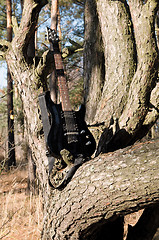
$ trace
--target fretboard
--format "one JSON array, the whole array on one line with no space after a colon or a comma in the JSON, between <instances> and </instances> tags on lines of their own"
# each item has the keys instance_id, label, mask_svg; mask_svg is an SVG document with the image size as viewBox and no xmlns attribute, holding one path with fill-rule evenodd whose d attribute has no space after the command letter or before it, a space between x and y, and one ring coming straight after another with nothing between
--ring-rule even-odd
<instances>
[{"instance_id":1,"label":"fretboard","mask_svg":"<svg viewBox=\"0 0 159 240\"><path fill-rule=\"evenodd\" d=\"M62 110L65 111L72 111L71 103L70 103L68 87L65 74L64 71L63 61L62 58L61 53L59 49L58 43L54 44L53 45L53 51L54 53L55 67L58 81L58 85L60 93L61 100L62 106Z\"/></svg>"}]
</instances>

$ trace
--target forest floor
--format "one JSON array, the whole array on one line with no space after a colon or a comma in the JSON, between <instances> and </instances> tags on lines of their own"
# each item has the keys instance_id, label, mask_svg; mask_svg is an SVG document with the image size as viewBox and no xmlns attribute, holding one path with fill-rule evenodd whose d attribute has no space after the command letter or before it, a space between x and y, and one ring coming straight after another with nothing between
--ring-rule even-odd
<instances>
[{"instance_id":1,"label":"forest floor","mask_svg":"<svg viewBox=\"0 0 159 240\"><path fill-rule=\"evenodd\" d=\"M43 218L42 211L42 203L40 195L34 196L27 193L27 171L26 167L20 166L12 169L9 173L4 171L0 174L0 239L7 240L39 240L40 238L42 227Z\"/></svg>"}]
</instances>

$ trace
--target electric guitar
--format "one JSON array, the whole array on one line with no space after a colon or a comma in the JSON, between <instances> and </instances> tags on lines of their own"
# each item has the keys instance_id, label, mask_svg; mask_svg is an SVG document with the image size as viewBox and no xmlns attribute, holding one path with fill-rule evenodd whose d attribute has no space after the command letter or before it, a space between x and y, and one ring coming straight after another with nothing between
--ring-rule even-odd
<instances>
[{"instance_id":1,"label":"electric guitar","mask_svg":"<svg viewBox=\"0 0 159 240\"><path fill-rule=\"evenodd\" d=\"M64 71L63 61L61 53L59 49L59 39L56 33L56 31L49 28L47 28L48 34L48 38L51 45L51 50L53 50L53 55L55 64L55 68L58 84L60 94L61 102L60 104L56 104L51 100L49 92L46 94L46 98L47 106L51 115L52 121L50 131L48 135L47 141L47 145L48 149L52 156L57 158L62 157L60 153L62 149L67 149L73 156L75 158L82 155L83 158L87 158L91 156L94 152L96 148L96 143L93 136L87 127L86 123L84 119L85 115L85 108L83 104L79 111L73 111L71 106L66 78Z\"/></svg>"}]
</instances>

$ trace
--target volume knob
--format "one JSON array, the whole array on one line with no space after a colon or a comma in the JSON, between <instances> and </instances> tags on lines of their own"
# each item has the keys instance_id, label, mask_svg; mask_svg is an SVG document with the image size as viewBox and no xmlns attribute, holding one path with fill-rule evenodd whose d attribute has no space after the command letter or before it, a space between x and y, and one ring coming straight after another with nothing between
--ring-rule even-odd
<instances>
[{"instance_id":1,"label":"volume knob","mask_svg":"<svg viewBox=\"0 0 159 240\"><path fill-rule=\"evenodd\" d=\"M89 141L86 143L86 147L87 146L91 145L91 141Z\"/></svg>"}]
</instances>

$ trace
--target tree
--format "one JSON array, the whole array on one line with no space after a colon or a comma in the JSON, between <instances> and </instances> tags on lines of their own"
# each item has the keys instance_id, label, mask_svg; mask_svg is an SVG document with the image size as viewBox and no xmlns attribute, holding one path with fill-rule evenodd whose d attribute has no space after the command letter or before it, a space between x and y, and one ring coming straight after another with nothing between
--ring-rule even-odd
<instances>
[{"instance_id":1,"label":"tree","mask_svg":"<svg viewBox=\"0 0 159 240\"><path fill-rule=\"evenodd\" d=\"M158 111L158 86L157 82L158 76L158 50L156 42L155 25L156 14L158 7L157 1L129 1L129 6L127 1L93 1L94 4L92 8L92 1L86 1L85 14L86 23L85 26L85 49L84 53L85 67L85 91L87 111L87 120L91 123L96 123L103 122L108 128L111 118L117 121L118 128L124 131L118 131L118 137L122 132L123 139L120 138L120 146L116 144L115 137L110 147L110 149L115 142L116 148L130 144L143 137L149 130L159 116Z\"/></svg>"},{"instance_id":2,"label":"tree","mask_svg":"<svg viewBox=\"0 0 159 240\"><path fill-rule=\"evenodd\" d=\"M1 157L0 172L2 171L5 166L5 161L7 160L4 160L6 147L5 145L7 133L7 103L7 98L6 100L7 94L7 89L5 88L1 89L0 90L0 147Z\"/></svg>"},{"instance_id":3,"label":"tree","mask_svg":"<svg viewBox=\"0 0 159 240\"><path fill-rule=\"evenodd\" d=\"M13 81L8 67L7 70L7 100L8 118L8 155L7 164L8 168L9 168L16 165L15 152L14 132L14 122L13 103ZM10 43L12 40L12 25L11 21L12 15L12 2L11 0L7 0L6 2L7 14L7 39Z\"/></svg>"},{"instance_id":4,"label":"tree","mask_svg":"<svg viewBox=\"0 0 159 240\"><path fill-rule=\"evenodd\" d=\"M38 89L39 83L46 84L48 74L52 72L54 65L51 50L45 51L38 62L28 63L27 48L31 37L34 32L40 10L47 2L46 0L40 1L36 0L25 0L23 14L19 27L13 20L15 35L11 43L0 41L1 52L6 58L11 74L18 87L23 103L26 129L29 145L36 164L38 176L43 197L44 209L44 225L41 239L106 239L122 239L123 231L123 215L145 208L144 214L137 227L130 230L127 239L151 239L158 225L158 209L159 196L158 186L159 170L157 160L159 155L158 148L158 141L143 143L98 156L84 164L80 167L67 187L61 191L50 188L48 184L48 165L45 150L44 140L40 133L41 127L37 98L38 94L42 91L42 87ZM140 138L139 133L143 136L158 117L157 79L158 69L158 49L156 44L154 23L159 2L155 0L129 2L123 1L100 0L96 1L86 0L85 9L85 85L87 113L87 120L91 123L104 123L106 128L105 137L112 135L107 140L104 147L107 152L131 144ZM116 127L114 134L109 123L112 117L116 120ZM143 223L148 233L145 238L143 231ZM150 215L153 216L154 222L150 221ZM150 104L152 111L148 111ZM97 107L97 98L100 102Z\"/></svg>"},{"instance_id":5,"label":"tree","mask_svg":"<svg viewBox=\"0 0 159 240\"><path fill-rule=\"evenodd\" d=\"M59 13L58 6L58 0L52 0L51 9L51 29L54 29L57 33L58 18L58 14L59 16L58 11ZM50 78L49 84L50 86L50 92L52 100L56 103L57 103L57 81L55 73L55 70L51 73ZM50 47L51 49L51 46Z\"/></svg>"},{"instance_id":6,"label":"tree","mask_svg":"<svg viewBox=\"0 0 159 240\"><path fill-rule=\"evenodd\" d=\"M6 28L7 23L6 20L6 13L5 15L6 11L6 2L3 0L2 2L1 0L0 9L1 14L0 19L1 24L0 29L0 37L2 37L4 32Z\"/></svg>"}]
</instances>

